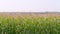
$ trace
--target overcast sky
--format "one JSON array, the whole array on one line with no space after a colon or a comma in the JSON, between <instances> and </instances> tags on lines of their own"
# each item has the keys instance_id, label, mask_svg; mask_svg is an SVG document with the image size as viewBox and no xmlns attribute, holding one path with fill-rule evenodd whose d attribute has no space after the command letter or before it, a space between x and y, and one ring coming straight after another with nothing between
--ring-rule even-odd
<instances>
[{"instance_id":1,"label":"overcast sky","mask_svg":"<svg viewBox=\"0 0 60 34\"><path fill-rule=\"evenodd\" d=\"M11 12L14 11L12 12L16 11L20 11L21 13L21 11L25 12L23 11L28 12L33 12L31 11L35 12L46 11L60 11L60 0L0 0L0 12L4 12L3 11L7 12L7 11Z\"/></svg>"}]
</instances>

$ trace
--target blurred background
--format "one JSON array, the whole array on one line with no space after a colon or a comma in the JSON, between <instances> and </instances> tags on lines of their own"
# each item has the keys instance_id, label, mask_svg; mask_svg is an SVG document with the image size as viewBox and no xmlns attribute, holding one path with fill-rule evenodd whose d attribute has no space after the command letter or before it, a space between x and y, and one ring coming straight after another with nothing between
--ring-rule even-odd
<instances>
[{"instance_id":1,"label":"blurred background","mask_svg":"<svg viewBox=\"0 0 60 34\"><path fill-rule=\"evenodd\" d=\"M0 12L60 12L60 0L0 0Z\"/></svg>"}]
</instances>

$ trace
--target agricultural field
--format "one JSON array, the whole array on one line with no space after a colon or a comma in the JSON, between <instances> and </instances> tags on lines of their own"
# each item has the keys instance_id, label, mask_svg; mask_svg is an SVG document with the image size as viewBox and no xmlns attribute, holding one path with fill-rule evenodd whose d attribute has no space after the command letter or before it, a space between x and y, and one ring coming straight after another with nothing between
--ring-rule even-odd
<instances>
[{"instance_id":1,"label":"agricultural field","mask_svg":"<svg viewBox=\"0 0 60 34\"><path fill-rule=\"evenodd\" d=\"M9 13L11 14L6 14L2 13L1 15L0 13L0 34L60 34L60 15L58 14L34 14L32 13L24 14L16 13L18 14L14 13L16 14L11 13L13 14Z\"/></svg>"}]
</instances>

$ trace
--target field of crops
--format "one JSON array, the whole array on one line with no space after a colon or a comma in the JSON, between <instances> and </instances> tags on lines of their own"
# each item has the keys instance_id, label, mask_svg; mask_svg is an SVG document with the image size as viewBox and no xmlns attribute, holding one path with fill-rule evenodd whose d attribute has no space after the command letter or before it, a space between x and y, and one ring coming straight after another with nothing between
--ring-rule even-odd
<instances>
[{"instance_id":1,"label":"field of crops","mask_svg":"<svg viewBox=\"0 0 60 34\"><path fill-rule=\"evenodd\" d=\"M19 17L15 18L9 17L0 17L0 34L60 34L60 18L58 17L34 17L36 18L32 17L31 18L25 17L23 18Z\"/></svg>"}]
</instances>

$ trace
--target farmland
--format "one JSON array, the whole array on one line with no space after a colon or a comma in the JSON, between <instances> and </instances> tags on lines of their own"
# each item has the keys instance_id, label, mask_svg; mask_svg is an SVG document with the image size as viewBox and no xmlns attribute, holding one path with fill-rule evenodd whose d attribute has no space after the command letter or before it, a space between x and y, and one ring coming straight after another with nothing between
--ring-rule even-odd
<instances>
[{"instance_id":1,"label":"farmland","mask_svg":"<svg viewBox=\"0 0 60 34\"><path fill-rule=\"evenodd\" d=\"M44 14L46 13L42 14L30 13L23 14L25 13L0 13L0 34L60 34L60 15L58 14L53 13L55 14L51 13L53 14Z\"/></svg>"}]
</instances>

